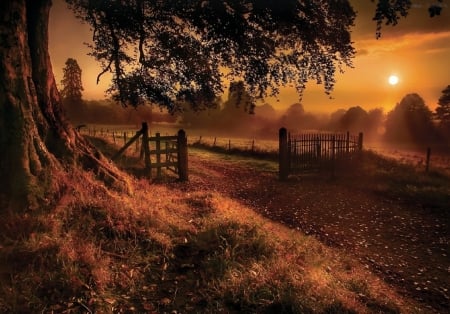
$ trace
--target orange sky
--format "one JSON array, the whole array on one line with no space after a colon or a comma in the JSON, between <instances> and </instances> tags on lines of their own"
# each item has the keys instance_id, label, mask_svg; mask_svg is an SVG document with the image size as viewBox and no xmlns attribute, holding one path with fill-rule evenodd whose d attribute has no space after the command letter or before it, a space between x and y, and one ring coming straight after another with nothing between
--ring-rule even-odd
<instances>
[{"instance_id":1,"label":"orange sky","mask_svg":"<svg viewBox=\"0 0 450 314\"><path fill-rule=\"evenodd\" d=\"M444 1L445 6L440 17L429 18L426 6L430 1L415 1L409 16L394 27L383 27L381 39L375 40L375 24L371 19L374 12L374 4L369 0L350 0L358 14L352 34L357 54L353 61L354 67L346 69L345 73L336 75L337 82L331 98L323 92L323 86L310 82L301 101L307 111L318 112L329 112L341 108L347 108L358 105L367 110L383 107L386 113L408 93L418 93L430 108L434 109L443 89L450 84L450 9L448 0ZM102 99L109 83L110 76L104 75L97 86L96 79L100 69L95 60L86 54L90 51L84 43L91 41L91 32L88 26L81 24L67 8L63 0L53 0L49 29L50 35L50 53L57 83L62 79L62 69L68 57L75 58L81 67L85 99ZM275 107L282 109L300 100L294 89L283 88L279 100L265 99ZM399 78L399 83L394 86L388 85L388 76L395 73Z\"/></svg>"}]
</instances>

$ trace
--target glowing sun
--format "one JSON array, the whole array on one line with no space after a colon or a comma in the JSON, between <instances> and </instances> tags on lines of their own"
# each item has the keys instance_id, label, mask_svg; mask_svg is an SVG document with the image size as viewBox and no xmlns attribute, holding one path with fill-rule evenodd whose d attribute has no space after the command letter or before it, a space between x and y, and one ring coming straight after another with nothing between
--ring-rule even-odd
<instances>
[{"instance_id":1,"label":"glowing sun","mask_svg":"<svg viewBox=\"0 0 450 314\"><path fill-rule=\"evenodd\" d=\"M394 85L398 84L399 80L398 76L394 75L390 75L392 76L389 76L388 81L390 85Z\"/></svg>"}]
</instances>

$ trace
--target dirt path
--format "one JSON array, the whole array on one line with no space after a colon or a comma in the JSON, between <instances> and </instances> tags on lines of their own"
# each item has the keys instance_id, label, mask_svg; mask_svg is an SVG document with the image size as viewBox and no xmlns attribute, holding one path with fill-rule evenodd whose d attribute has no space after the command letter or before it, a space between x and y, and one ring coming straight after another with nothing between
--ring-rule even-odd
<instances>
[{"instance_id":1,"label":"dirt path","mask_svg":"<svg viewBox=\"0 0 450 314\"><path fill-rule=\"evenodd\" d=\"M195 153L190 155L190 178L189 189L202 190L213 190L238 200L266 217L315 236L328 245L336 247L357 258L364 265L380 275L384 280L397 288L400 292L412 297L438 312L445 313L449 312L450 267L449 230L447 223L431 216L422 214L420 208L412 208L378 196L364 189L364 182L354 182L350 185L314 176L293 179L288 182L278 182L276 172L263 171L230 161L204 157Z\"/></svg>"}]
</instances>

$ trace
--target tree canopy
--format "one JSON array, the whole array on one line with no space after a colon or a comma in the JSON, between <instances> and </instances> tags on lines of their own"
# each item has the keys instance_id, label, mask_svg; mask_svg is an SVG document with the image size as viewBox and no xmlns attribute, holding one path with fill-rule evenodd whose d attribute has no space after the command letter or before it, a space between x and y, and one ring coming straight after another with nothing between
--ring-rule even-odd
<instances>
[{"instance_id":1,"label":"tree canopy","mask_svg":"<svg viewBox=\"0 0 450 314\"><path fill-rule=\"evenodd\" d=\"M426 105L422 97L415 93L413 93L405 96L387 116L386 125L386 131L385 135L387 140L394 142L405 143L425 143L431 140L433 140L436 134L434 126L432 122L432 112Z\"/></svg>"},{"instance_id":2,"label":"tree canopy","mask_svg":"<svg viewBox=\"0 0 450 314\"><path fill-rule=\"evenodd\" d=\"M450 125L450 85L448 85L442 92L442 94L439 99L438 102L438 107L436 108L436 112L437 116L441 123L446 125Z\"/></svg>"},{"instance_id":3,"label":"tree canopy","mask_svg":"<svg viewBox=\"0 0 450 314\"><path fill-rule=\"evenodd\" d=\"M103 66L103 72L110 71L114 74L112 89L117 92L116 98L124 103L135 106L146 100L163 105L172 110L177 110L177 100L189 102L195 110L205 106L221 92L227 81L244 81L246 91L253 97L261 97L278 94L280 85L291 84L301 93L309 79L323 84L326 94L331 91L335 83L334 74L350 65L355 52L351 42L350 29L354 22L355 12L347 0L317 1L282 0L278 1L252 0L218 0L200 1L196 0L150 1L146 0L124 1L106 1L66 0L75 13L93 28L93 39L92 54Z\"/></svg>"},{"instance_id":4,"label":"tree canopy","mask_svg":"<svg viewBox=\"0 0 450 314\"><path fill-rule=\"evenodd\" d=\"M62 98L74 103L81 103L82 99L82 93L83 89L81 77L82 71L76 59L68 58L65 63L65 67L63 69L63 78L61 82L62 87L60 91Z\"/></svg>"}]
</instances>

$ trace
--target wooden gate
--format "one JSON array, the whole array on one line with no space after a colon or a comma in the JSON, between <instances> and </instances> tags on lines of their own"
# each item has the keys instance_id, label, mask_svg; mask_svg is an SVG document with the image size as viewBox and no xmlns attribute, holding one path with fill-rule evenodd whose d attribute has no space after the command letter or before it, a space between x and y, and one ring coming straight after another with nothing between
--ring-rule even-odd
<instances>
[{"instance_id":1,"label":"wooden gate","mask_svg":"<svg viewBox=\"0 0 450 314\"><path fill-rule=\"evenodd\" d=\"M349 160L355 156L355 153L362 150L363 140L363 132L356 136L349 133L350 132L333 134L319 133L312 134L312 133L301 134L294 136L290 135L285 128L281 128L279 132L279 173L280 179L286 179L290 173L301 172L324 169L329 169L334 173L336 162L344 160Z\"/></svg>"},{"instance_id":2,"label":"wooden gate","mask_svg":"<svg viewBox=\"0 0 450 314\"><path fill-rule=\"evenodd\" d=\"M147 123L143 123L141 128L112 158L113 161L117 159L125 150L142 136L142 144L140 157L144 159L146 173L147 173L150 178L152 175L152 169L156 169L158 179L162 177L162 168L165 168L178 174L180 180L184 181L188 180L188 165L187 142L186 134L184 130L179 130L178 134L174 136L161 136L159 132L153 137L148 137L148 128Z\"/></svg>"}]
</instances>

